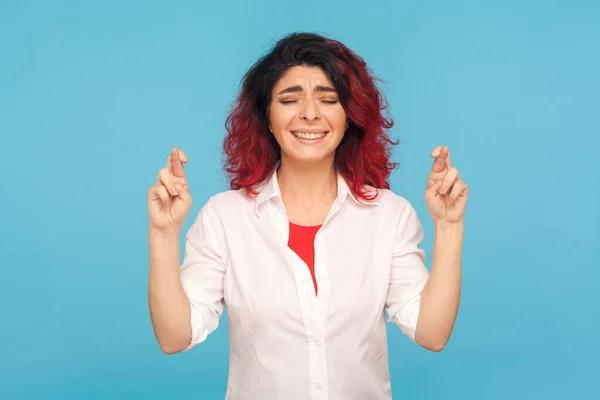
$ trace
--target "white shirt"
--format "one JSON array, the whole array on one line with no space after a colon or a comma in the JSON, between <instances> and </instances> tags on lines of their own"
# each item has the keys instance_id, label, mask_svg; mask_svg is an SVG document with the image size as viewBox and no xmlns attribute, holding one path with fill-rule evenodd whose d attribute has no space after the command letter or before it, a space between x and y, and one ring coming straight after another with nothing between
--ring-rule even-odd
<instances>
[{"instance_id":1,"label":"white shirt","mask_svg":"<svg viewBox=\"0 0 600 400\"><path fill-rule=\"evenodd\" d=\"M423 238L423 230L415 211L407 200L387 190L380 190L376 200L364 202L353 196L344 179L338 174L338 195L315 239L315 273L318 289L317 296L308 266L288 246L289 225L275 172L253 199L240 190L225 191L210 198L199 213L186 235L185 252L181 268L182 282L191 304L192 339L187 351L216 329L225 304L228 312L230 347L229 374L225 399L264 400L274 399L307 400L391 399L385 315L414 341L422 290L430 274L424 265L425 253L419 246Z\"/></svg>"}]
</instances>

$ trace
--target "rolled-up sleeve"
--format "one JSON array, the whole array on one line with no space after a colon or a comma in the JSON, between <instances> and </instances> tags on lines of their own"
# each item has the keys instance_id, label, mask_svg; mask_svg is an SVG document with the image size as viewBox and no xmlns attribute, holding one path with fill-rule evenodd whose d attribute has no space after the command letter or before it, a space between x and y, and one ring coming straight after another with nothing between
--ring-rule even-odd
<instances>
[{"instance_id":1,"label":"rolled-up sleeve","mask_svg":"<svg viewBox=\"0 0 600 400\"><path fill-rule=\"evenodd\" d=\"M424 232L415 210L410 204L406 204L405 209L399 221L393 249L389 287L386 302L386 307L389 316L387 321L395 323L406 336L415 342L415 335L420 309L422 291L429 277L429 272L425 265L426 256L424 251L419 247L424 237Z\"/></svg>"},{"instance_id":2,"label":"rolled-up sleeve","mask_svg":"<svg viewBox=\"0 0 600 400\"><path fill-rule=\"evenodd\" d=\"M191 308L191 321L192 333L189 346L184 350L186 351L205 340L218 326L224 307L224 278L226 267L226 261L224 255L220 225L217 214L207 204L201 210L186 235L184 256L180 271L183 287L189 299Z\"/></svg>"}]
</instances>

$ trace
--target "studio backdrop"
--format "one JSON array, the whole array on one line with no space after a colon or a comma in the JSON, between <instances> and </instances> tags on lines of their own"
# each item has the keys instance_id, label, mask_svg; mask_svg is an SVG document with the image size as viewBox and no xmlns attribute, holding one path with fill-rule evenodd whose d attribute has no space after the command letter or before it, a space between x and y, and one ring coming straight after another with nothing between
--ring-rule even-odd
<instances>
[{"instance_id":1,"label":"studio backdrop","mask_svg":"<svg viewBox=\"0 0 600 400\"><path fill-rule=\"evenodd\" d=\"M225 132L224 122L245 71L283 35L296 31L316 32L340 40L364 58L380 82L395 123L389 134L400 141L393 154L400 164L391 177L392 190L412 202L426 231L423 247L430 267L434 231L422 197L434 147L446 144L470 191L464 243L462 302L453 335L444 351L434 354L415 345L392 324L387 324L393 397L400 399L597 399L600 370L600 160L600 3L596 1L353 1L108 1L100 2L0 1L0 144L2 168L0 190L0 399L223 399L228 373L228 328L226 311L217 330L191 352L163 355L152 332L147 301L148 253L146 195L173 146L184 149L190 160L186 167L194 203L184 231L209 197L228 188L221 166L221 145Z\"/></svg>"}]
</instances>

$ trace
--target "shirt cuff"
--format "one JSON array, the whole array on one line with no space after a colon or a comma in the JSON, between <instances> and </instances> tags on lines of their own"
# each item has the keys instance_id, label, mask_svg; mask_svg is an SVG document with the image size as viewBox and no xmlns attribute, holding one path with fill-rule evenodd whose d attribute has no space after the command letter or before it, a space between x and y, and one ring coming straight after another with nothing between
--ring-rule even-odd
<instances>
[{"instance_id":1,"label":"shirt cuff","mask_svg":"<svg viewBox=\"0 0 600 400\"><path fill-rule=\"evenodd\" d=\"M192 305L191 307L191 313L190 317L191 321L191 336L189 346L182 351L188 351L198 344L204 341L207 337L209 333L207 329L206 330L206 325L202 323L203 320L200 311L196 310Z\"/></svg>"},{"instance_id":2,"label":"shirt cuff","mask_svg":"<svg viewBox=\"0 0 600 400\"><path fill-rule=\"evenodd\" d=\"M388 321L396 324L400 329L402 333L409 337L412 341L416 343L415 337L420 310L421 299L421 295L419 294L412 299L394 314L389 316Z\"/></svg>"}]
</instances>

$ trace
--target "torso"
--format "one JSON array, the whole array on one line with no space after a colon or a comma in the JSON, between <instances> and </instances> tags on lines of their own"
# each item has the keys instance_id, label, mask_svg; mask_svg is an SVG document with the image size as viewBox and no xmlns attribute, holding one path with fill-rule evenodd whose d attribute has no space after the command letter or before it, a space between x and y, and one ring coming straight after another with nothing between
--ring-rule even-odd
<instances>
[{"instance_id":1,"label":"torso","mask_svg":"<svg viewBox=\"0 0 600 400\"><path fill-rule=\"evenodd\" d=\"M389 280L395 224L377 222L381 217L391 221L399 218L401 211L379 206L378 211L354 204L351 199L346 199L345 207L337 211L327 221L323 211L313 219L289 218L276 203L262 205L260 218L255 218L253 204L234 208L240 212L222 214L225 237L229 247L224 293L228 311L231 360L229 382L231 399L244 397L246 389L242 386L234 386L234 382L253 382L251 398L272 398L303 399L312 398L307 390L317 385L331 395L327 399L390 399L385 320L385 306ZM290 219L305 225L323 225L316 234L314 242L314 278L304 262L288 245ZM250 219L244 232L235 228L239 219ZM265 382L263 390L258 382ZM279 386L273 388L273 382L278 382Z\"/></svg>"},{"instance_id":2,"label":"torso","mask_svg":"<svg viewBox=\"0 0 600 400\"><path fill-rule=\"evenodd\" d=\"M302 225L321 225L314 236L314 278L303 259L289 247L290 223L295 214L287 215L281 199L266 192L259 201L248 198L240 191L228 191L212 197L207 204L207 213L201 221L214 230L207 242L215 245L217 259L224 264L224 277L216 276L210 260L215 260L211 247L202 247L206 264L188 268L186 276L198 279L198 291L204 281L222 280L222 287L210 285L196 297L199 306L195 318L201 322L205 312L201 304L220 301L218 296L222 295L227 308L230 355L227 399L323 399L334 400L391 399L385 312L389 302L407 301L418 293L425 281L427 271L417 257L404 258L401 275L393 279L404 287L392 290L391 272L396 244L409 242L415 233L408 231L406 238L398 233L410 206L406 200L386 190L380 190L379 204L360 204L349 195L336 198L329 210L316 213L313 219L294 219Z\"/></svg>"}]
</instances>

